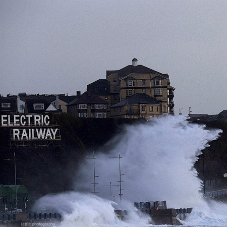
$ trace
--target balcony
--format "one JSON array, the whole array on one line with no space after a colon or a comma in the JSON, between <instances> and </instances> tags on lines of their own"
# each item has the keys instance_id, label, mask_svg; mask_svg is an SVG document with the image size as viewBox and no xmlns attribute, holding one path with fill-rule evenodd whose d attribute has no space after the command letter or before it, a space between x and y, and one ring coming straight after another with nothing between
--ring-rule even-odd
<instances>
[{"instance_id":1,"label":"balcony","mask_svg":"<svg viewBox=\"0 0 227 227\"><path fill-rule=\"evenodd\" d=\"M169 97L171 100L174 96L174 91L173 90L169 90L168 98Z\"/></svg>"}]
</instances>

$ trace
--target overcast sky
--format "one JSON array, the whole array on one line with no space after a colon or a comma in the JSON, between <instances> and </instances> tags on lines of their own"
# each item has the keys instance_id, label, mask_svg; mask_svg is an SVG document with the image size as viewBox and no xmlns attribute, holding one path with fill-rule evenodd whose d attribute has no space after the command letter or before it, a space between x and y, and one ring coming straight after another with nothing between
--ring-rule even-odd
<instances>
[{"instance_id":1,"label":"overcast sky","mask_svg":"<svg viewBox=\"0 0 227 227\"><path fill-rule=\"evenodd\" d=\"M175 113L179 114L179 108L186 115L190 106L193 113L201 113L216 114L227 108L227 0L221 0L75 0L0 0L0 94L4 95L25 92L29 94L42 93L52 94L61 93L75 95L77 90L84 92L87 85L98 79L105 79L106 70L117 70L129 65L134 57L138 59L138 63L162 73L169 73L171 84L175 89Z\"/></svg>"}]
</instances>

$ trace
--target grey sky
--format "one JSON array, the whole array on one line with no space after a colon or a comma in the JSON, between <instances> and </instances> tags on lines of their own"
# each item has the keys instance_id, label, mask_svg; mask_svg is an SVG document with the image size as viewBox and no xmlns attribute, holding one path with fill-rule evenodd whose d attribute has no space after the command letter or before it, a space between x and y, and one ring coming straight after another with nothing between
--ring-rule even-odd
<instances>
[{"instance_id":1,"label":"grey sky","mask_svg":"<svg viewBox=\"0 0 227 227\"><path fill-rule=\"evenodd\" d=\"M9 94L16 94L20 92L35 93L67 93L72 96L77 90L86 91L86 85L98 79L105 78L106 70L113 70L122 68L130 64L134 57L138 59L138 63L163 73L170 74L171 85L175 87L175 113L178 114L181 107L184 114L188 113L189 105L194 113L201 113L216 114L227 108L226 98L227 94L227 12L227 0L221 0L79 0L0 0L0 93L4 95Z\"/></svg>"}]
</instances>

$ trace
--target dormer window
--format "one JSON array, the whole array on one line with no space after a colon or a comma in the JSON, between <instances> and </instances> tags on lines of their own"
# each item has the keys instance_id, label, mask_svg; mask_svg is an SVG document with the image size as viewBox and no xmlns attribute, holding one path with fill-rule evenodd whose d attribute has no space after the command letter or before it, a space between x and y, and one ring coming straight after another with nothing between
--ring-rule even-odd
<instances>
[{"instance_id":1,"label":"dormer window","mask_svg":"<svg viewBox=\"0 0 227 227\"><path fill-rule=\"evenodd\" d=\"M162 80L155 80L155 85L162 85Z\"/></svg>"},{"instance_id":2,"label":"dormer window","mask_svg":"<svg viewBox=\"0 0 227 227\"><path fill-rule=\"evenodd\" d=\"M1 107L4 108L10 108L10 103L1 103Z\"/></svg>"},{"instance_id":3,"label":"dormer window","mask_svg":"<svg viewBox=\"0 0 227 227\"><path fill-rule=\"evenodd\" d=\"M37 104L33 104L34 111L35 110L44 110L44 104L42 103L35 103Z\"/></svg>"},{"instance_id":4,"label":"dormer window","mask_svg":"<svg viewBox=\"0 0 227 227\"><path fill-rule=\"evenodd\" d=\"M128 86L135 86L135 81L132 80L128 80Z\"/></svg>"}]
</instances>

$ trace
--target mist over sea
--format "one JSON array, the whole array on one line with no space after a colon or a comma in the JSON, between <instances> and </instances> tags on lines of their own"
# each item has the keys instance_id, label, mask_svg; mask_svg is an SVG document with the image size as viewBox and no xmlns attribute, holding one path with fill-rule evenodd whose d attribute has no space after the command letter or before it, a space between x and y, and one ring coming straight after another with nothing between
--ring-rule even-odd
<instances>
[{"instance_id":1,"label":"mist over sea","mask_svg":"<svg viewBox=\"0 0 227 227\"><path fill-rule=\"evenodd\" d=\"M197 173L193 166L202 149L208 146L208 142L216 139L221 131L219 130L206 130L204 126L190 123L187 121L185 116L169 116L149 121L144 124L138 124L131 126L126 126L123 132L115 137L105 146L96 151L94 155L86 158L81 164L79 172L76 173L72 172L72 180L74 180L74 190L60 194L54 195L47 195L38 200L34 207L34 211L49 210L62 213L63 219L61 226L65 227L104 226L102 227L117 226L140 227L151 226L149 217L137 212L136 208L133 206L134 202L161 201L166 200L168 208L193 208L192 213L182 222L183 226L227 226L227 206L226 204L209 200L203 198L202 190L203 182L197 177ZM119 220L114 213L114 209L123 209L128 211L128 215L125 221ZM119 193L123 194L120 201Z\"/></svg>"}]
</instances>

